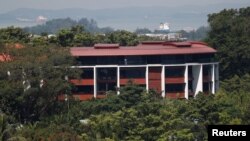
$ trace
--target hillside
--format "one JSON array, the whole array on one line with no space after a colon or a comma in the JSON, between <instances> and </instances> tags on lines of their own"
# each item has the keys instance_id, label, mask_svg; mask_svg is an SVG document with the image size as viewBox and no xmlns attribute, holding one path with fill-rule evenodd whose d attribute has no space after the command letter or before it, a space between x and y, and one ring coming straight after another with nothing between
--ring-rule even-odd
<instances>
[{"instance_id":1,"label":"hillside","mask_svg":"<svg viewBox=\"0 0 250 141\"><path fill-rule=\"evenodd\" d=\"M47 33L51 34L55 34L62 29L68 29L74 26L79 25L83 26L84 28L87 32L96 33L105 33L113 31L113 29L109 27L99 28L96 21L92 20L94 19L88 20L87 18L83 18L79 20L74 20L70 18L65 18L61 19L54 19L50 20L43 24L30 27L25 27L24 30L30 33L36 34Z\"/></svg>"}]
</instances>

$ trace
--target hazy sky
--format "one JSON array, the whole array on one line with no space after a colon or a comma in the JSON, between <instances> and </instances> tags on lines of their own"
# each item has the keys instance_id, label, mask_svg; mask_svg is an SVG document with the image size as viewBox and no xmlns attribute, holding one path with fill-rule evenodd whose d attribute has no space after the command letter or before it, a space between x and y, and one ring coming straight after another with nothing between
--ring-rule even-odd
<instances>
[{"instance_id":1,"label":"hazy sky","mask_svg":"<svg viewBox=\"0 0 250 141\"><path fill-rule=\"evenodd\" d=\"M250 0L0 0L0 13L5 12L20 8L25 8L46 9L52 9L73 8L80 8L93 9L114 8L126 7L135 6L166 6L171 7L189 5L197 5L197 6L201 5L201 6L220 3L232 3L232 2L240 4L246 4L246 6L250 6Z\"/></svg>"}]
</instances>

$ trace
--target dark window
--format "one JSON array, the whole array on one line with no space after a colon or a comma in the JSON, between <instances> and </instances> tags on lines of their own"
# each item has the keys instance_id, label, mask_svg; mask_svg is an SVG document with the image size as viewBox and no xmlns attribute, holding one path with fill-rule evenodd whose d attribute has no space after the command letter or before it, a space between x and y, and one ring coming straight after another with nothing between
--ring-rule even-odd
<instances>
[{"instance_id":1,"label":"dark window","mask_svg":"<svg viewBox=\"0 0 250 141\"><path fill-rule=\"evenodd\" d=\"M126 65L142 64L146 64L146 57L142 56L126 56L125 55L123 64Z\"/></svg>"},{"instance_id":2,"label":"dark window","mask_svg":"<svg viewBox=\"0 0 250 141\"><path fill-rule=\"evenodd\" d=\"M113 56L111 57L97 57L97 65L115 65L119 64L120 57Z\"/></svg>"},{"instance_id":3,"label":"dark window","mask_svg":"<svg viewBox=\"0 0 250 141\"><path fill-rule=\"evenodd\" d=\"M192 92L193 92L193 85L192 81L188 81L188 90Z\"/></svg>"},{"instance_id":4,"label":"dark window","mask_svg":"<svg viewBox=\"0 0 250 141\"><path fill-rule=\"evenodd\" d=\"M92 94L93 92L93 88L94 90L93 86L75 86L73 89L72 93L76 94L80 93L81 94Z\"/></svg>"},{"instance_id":5,"label":"dark window","mask_svg":"<svg viewBox=\"0 0 250 141\"><path fill-rule=\"evenodd\" d=\"M98 62L95 61L97 61L96 58L97 57L77 57L76 60L79 66L80 65L94 65Z\"/></svg>"},{"instance_id":6,"label":"dark window","mask_svg":"<svg viewBox=\"0 0 250 141\"><path fill-rule=\"evenodd\" d=\"M97 76L98 80L115 80L116 82L117 74L117 68L98 68L97 71Z\"/></svg>"},{"instance_id":7,"label":"dark window","mask_svg":"<svg viewBox=\"0 0 250 141\"><path fill-rule=\"evenodd\" d=\"M99 83L98 86L98 91L106 91L115 90L117 85L117 83Z\"/></svg>"},{"instance_id":8,"label":"dark window","mask_svg":"<svg viewBox=\"0 0 250 141\"><path fill-rule=\"evenodd\" d=\"M147 56L147 63L150 64L161 64L161 56Z\"/></svg>"},{"instance_id":9,"label":"dark window","mask_svg":"<svg viewBox=\"0 0 250 141\"><path fill-rule=\"evenodd\" d=\"M116 64L123 65L127 65L154 64L173 64L192 63L202 63L214 61L214 54L191 54L189 55L158 55L138 56L100 56L94 57L96 56L88 57L76 57L77 65L118 65Z\"/></svg>"},{"instance_id":10,"label":"dark window","mask_svg":"<svg viewBox=\"0 0 250 141\"><path fill-rule=\"evenodd\" d=\"M117 85L117 68L98 68L97 71L97 79L98 77L97 84L97 89L98 91L97 90L98 95L103 94L105 94L106 91L115 90Z\"/></svg>"},{"instance_id":11,"label":"dark window","mask_svg":"<svg viewBox=\"0 0 250 141\"><path fill-rule=\"evenodd\" d=\"M214 55L212 54L194 54L190 55L185 55L185 61L188 63L196 63L194 62L204 63L214 61Z\"/></svg>"},{"instance_id":12,"label":"dark window","mask_svg":"<svg viewBox=\"0 0 250 141\"><path fill-rule=\"evenodd\" d=\"M184 92L185 86L185 84L169 84L165 85L166 92Z\"/></svg>"},{"instance_id":13,"label":"dark window","mask_svg":"<svg viewBox=\"0 0 250 141\"><path fill-rule=\"evenodd\" d=\"M171 55L167 56L162 56L162 61L161 59L162 63L163 64L175 64L184 63L185 62L184 55Z\"/></svg>"},{"instance_id":14,"label":"dark window","mask_svg":"<svg viewBox=\"0 0 250 141\"><path fill-rule=\"evenodd\" d=\"M207 83L203 83L203 91L206 92L211 92L212 82L205 82Z\"/></svg>"},{"instance_id":15,"label":"dark window","mask_svg":"<svg viewBox=\"0 0 250 141\"><path fill-rule=\"evenodd\" d=\"M145 78L145 76L146 68L120 68L120 78Z\"/></svg>"},{"instance_id":16,"label":"dark window","mask_svg":"<svg viewBox=\"0 0 250 141\"><path fill-rule=\"evenodd\" d=\"M81 75L81 78L93 78L94 73L93 75L93 69L83 69L83 71Z\"/></svg>"},{"instance_id":17,"label":"dark window","mask_svg":"<svg viewBox=\"0 0 250 141\"><path fill-rule=\"evenodd\" d=\"M165 67L165 76L168 77L183 77L184 75L185 68L183 67Z\"/></svg>"},{"instance_id":18,"label":"dark window","mask_svg":"<svg viewBox=\"0 0 250 141\"><path fill-rule=\"evenodd\" d=\"M211 65L204 65L203 68L203 76L211 76Z\"/></svg>"}]
</instances>

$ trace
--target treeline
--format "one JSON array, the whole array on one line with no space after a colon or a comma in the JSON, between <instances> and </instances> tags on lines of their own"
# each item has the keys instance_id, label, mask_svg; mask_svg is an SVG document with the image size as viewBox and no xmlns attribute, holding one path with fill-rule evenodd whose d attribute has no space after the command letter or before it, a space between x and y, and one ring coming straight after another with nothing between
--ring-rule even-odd
<instances>
[{"instance_id":1,"label":"treeline","mask_svg":"<svg viewBox=\"0 0 250 141\"><path fill-rule=\"evenodd\" d=\"M77 25L71 27L67 29L62 29L58 31L55 35L49 36L48 33L41 33L40 35L36 36L28 32L26 32L20 28L12 27L4 28L0 29L0 44L11 43L23 43L30 46L49 46L51 45L61 47L67 47L92 46L96 43L117 43L121 45L122 46L132 46L136 45L142 40L148 40L152 38L143 37L139 37L134 33L128 31L122 30L120 32L120 30L104 34L97 34L91 33L87 31L86 30L84 26Z\"/></svg>"},{"instance_id":2,"label":"treeline","mask_svg":"<svg viewBox=\"0 0 250 141\"><path fill-rule=\"evenodd\" d=\"M64 19L55 19L48 21L44 24L31 27L28 27L24 28L24 31L29 32L33 34L39 34L39 35L43 33L54 34L63 29L68 29L74 26L80 25L81 26L85 27L85 30L91 33L106 33L114 31L112 28L108 27L101 28L99 27L98 26L96 21L92 19L88 20L87 18L82 18L79 20L74 20L70 18L66 18Z\"/></svg>"},{"instance_id":3,"label":"treeline","mask_svg":"<svg viewBox=\"0 0 250 141\"><path fill-rule=\"evenodd\" d=\"M202 41L207 38L207 35L210 30L210 27L202 26L198 28L198 29L190 31L186 31L182 30L179 32L181 33L183 37L187 38L189 40L193 40Z\"/></svg>"}]
</instances>

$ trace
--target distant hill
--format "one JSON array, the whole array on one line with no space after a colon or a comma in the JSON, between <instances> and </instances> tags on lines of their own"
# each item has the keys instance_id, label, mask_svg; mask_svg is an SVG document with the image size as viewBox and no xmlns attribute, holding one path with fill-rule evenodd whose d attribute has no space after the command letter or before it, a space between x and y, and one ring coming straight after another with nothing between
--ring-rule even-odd
<instances>
[{"instance_id":1,"label":"distant hill","mask_svg":"<svg viewBox=\"0 0 250 141\"><path fill-rule=\"evenodd\" d=\"M58 32L59 30L63 29L70 28L73 26L80 25L84 27L84 31L85 30L92 33L105 33L113 31L113 29L109 27L99 28L96 21L92 20L94 19L88 20L87 18L83 18L79 20L74 20L70 18L59 18L61 19L56 19L50 20L46 22L43 24L30 27L25 27L24 30L30 33L37 34L45 33L54 34Z\"/></svg>"},{"instance_id":2,"label":"distant hill","mask_svg":"<svg viewBox=\"0 0 250 141\"><path fill-rule=\"evenodd\" d=\"M106 27L108 26L117 29L135 30L137 28L143 28L145 27L153 30L157 28L161 22L166 22L170 23L170 28L173 30L178 30L183 29L187 27L197 28L203 25L207 25L207 15L211 13L218 12L223 9L232 7L237 8L244 7L245 5L234 3L229 3L227 4L220 4L203 6L191 5L175 7L132 7L118 8L108 9L90 10L78 8L63 9L57 10L28 9L26 8L14 10L9 12L0 14L0 27L4 27L12 25L25 27L26 26L33 26L41 23L37 22L38 16L43 16L49 20L61 18L65 18L69 17L75 20L79 20L82 18L93 19L98 22L99 27Z\"/></svg>"}]
</instances>

